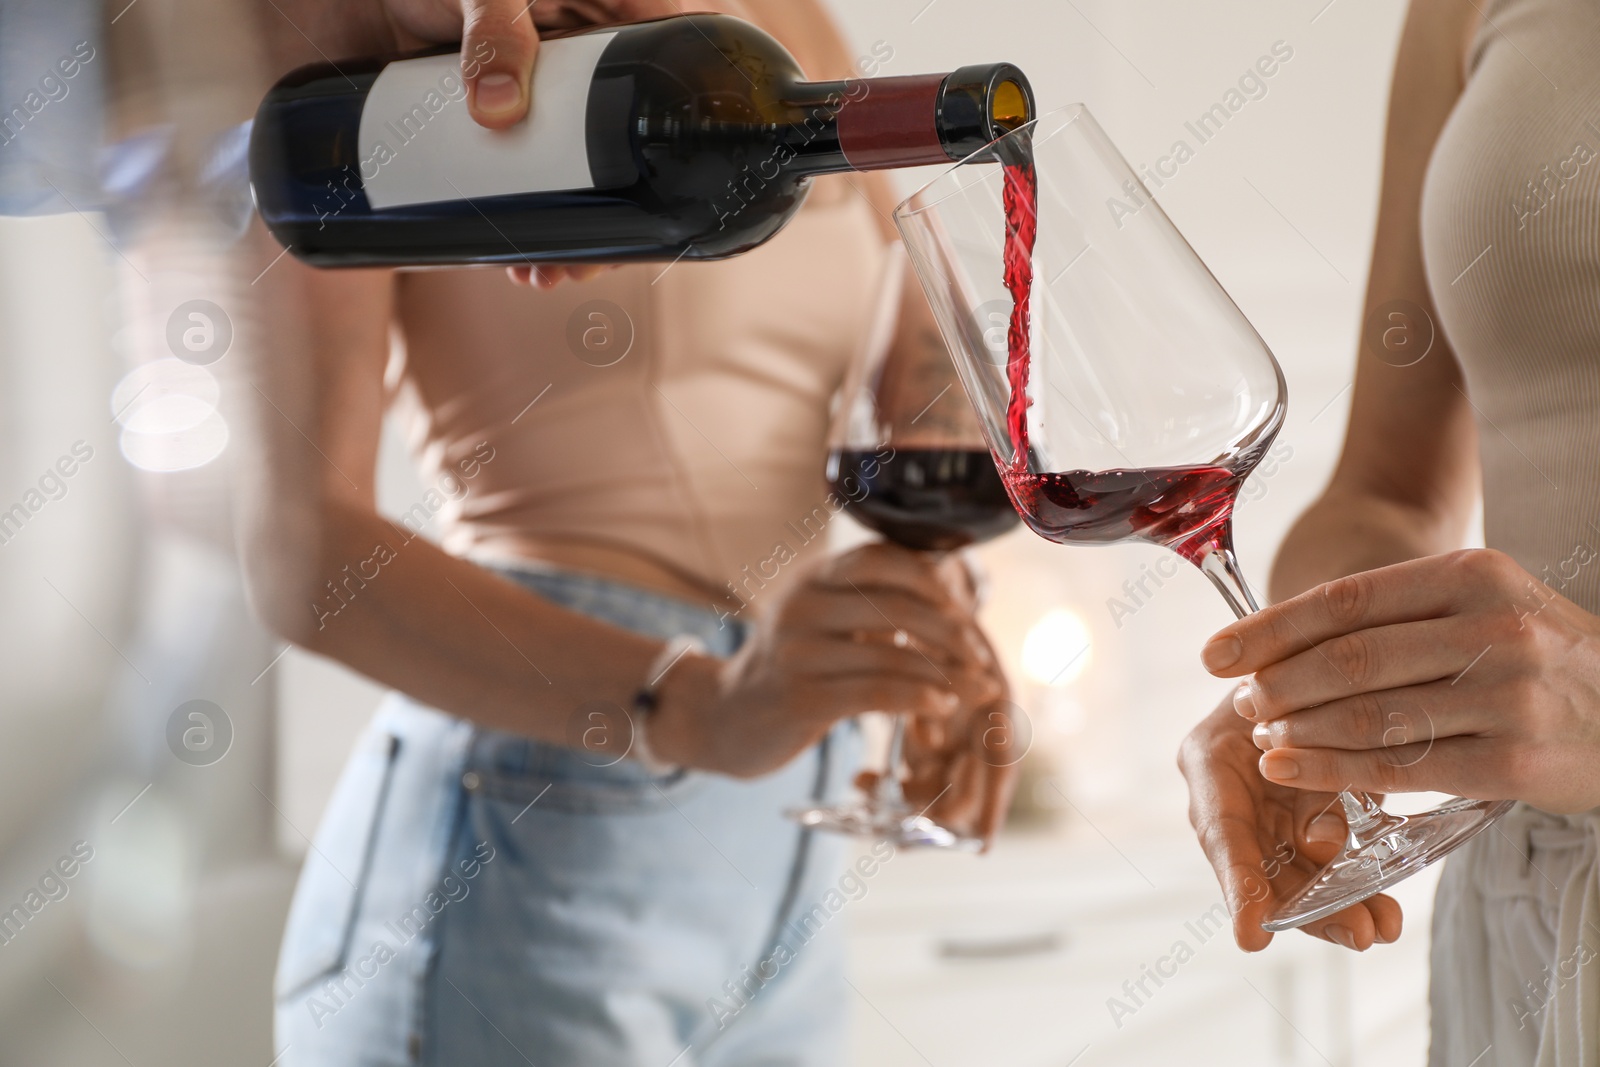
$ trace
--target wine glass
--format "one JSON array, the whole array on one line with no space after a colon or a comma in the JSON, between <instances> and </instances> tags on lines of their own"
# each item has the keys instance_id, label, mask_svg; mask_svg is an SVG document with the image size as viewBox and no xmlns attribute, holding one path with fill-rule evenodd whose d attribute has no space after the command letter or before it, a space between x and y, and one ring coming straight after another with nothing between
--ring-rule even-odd
<instances>
[{"instance_id":1,"label":"wine glass","mask_svg":"<svg viewBox=\"0 0 1600 1067\"><path fill-rule=\"evenodd\" d=\"M1202 570L1239 618L1259 609L1232 552L1232 512L1238 491L1284 423L1286 382L1270 350L1152 197L1086 108L1075 105L1051 112L1009 133L937 178L899 206L893 214L1016 508L1036 534L1065 545L1143 541L1168 547ZM1455 800L1432 812L1404 817L1388 814L1363 792L1340 794L1349 832L1341 852L1267 918L1266 930L1290 929L1338 912L1415 873L1459 846L1507 811L1511 803Z\"/></svg>"},{"instance_id":2,"label":"wine glass","mask_svg":"<svg viewBox=\"0 0 1600 1067\"><path fill-rule=\"evenodd\" d=\"M858 522L900 546L939 555L961 550L1014 529L1019 520L992 459L982 429L940 345L918 345L914 330L894 329L912 315L931 316L921 290L903 284L905 256L896 249L884 289L883 327L843 386L830 432L826 476L833 493ZM872 791L839 805L798 809L787 813L804 826L889 841L900 847L931 847L977 852L984 842L938 824L908 803L901 776L907 715L894 714L885 765Z\"/></svg>"}]
</instances>

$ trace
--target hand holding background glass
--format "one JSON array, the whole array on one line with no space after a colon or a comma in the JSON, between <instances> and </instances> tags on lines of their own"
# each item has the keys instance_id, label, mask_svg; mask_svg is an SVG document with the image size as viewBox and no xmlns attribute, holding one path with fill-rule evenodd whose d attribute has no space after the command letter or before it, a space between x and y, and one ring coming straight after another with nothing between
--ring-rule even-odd
<instances>
[{"instance_id":1,"label":"hand holding background glass","mask_svg":"<svg viewBox=\"0 0 1600 1067\"><path fill-rule=\"evenodd\" d=\"M1019 521L990 457L981 426L951 372L950 363L936 335L923 294L904 280L904 256L896 256L885 286L880 318L899 327L869 342L867 353L843 387L830 434L827 478L854 518L892 542L937 558L1004 534ZM1011 728L1009 705L962 710L951 723L928 728L911 740L940 737L946 759L929 759L928 745L907 752L908 716L894 715L883 770L869 775L865 793L845 804L801 809L790 814L807 827L888 840L900 847L930 847L974 851L982 849L985 817L969 828L939 823L941 798L987 793L990 805L1006 790L959 789L951 778L930 802L909 799L903 773L958 767L957 753L978 758L986 776L1020 760ZM912 340L891 348L889 335Z\"/></svg>"}]
</instances>

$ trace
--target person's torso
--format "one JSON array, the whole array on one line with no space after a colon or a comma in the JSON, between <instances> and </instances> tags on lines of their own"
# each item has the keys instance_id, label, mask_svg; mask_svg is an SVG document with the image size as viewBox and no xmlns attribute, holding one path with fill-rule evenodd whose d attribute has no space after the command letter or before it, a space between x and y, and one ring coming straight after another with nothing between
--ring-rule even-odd
<instances>
[{"instance_id":1,"label":"person's torso","mask_svg":"<svg viewBox=\"0 0 1600 1067\"><path fill-rule=\"evenodd\" d=\"M440 514L448 550L491 560L543 559L630 577L673 591L765 588L807 544L793 531L824 498L823 472L829 400L867 335L888 257L872 206L840 178L818 180L807 205L774 240L739 258L715 263L635 264L541 292L511 285L500 270L424 272L403 277L398 299L405 358L392 369L392 382L428 485L472 455L491 455Z\"/></svg>"},{"instance_id":2,"label":"person's torso","mask_svg":"<svg viewBox=\"0 0 1600 1067\"><path fill-rule=\"evenodd\" d=\"M1444 333L1460 361L1477 418L1484 475L1486 540L1587 610L1600 612L1600 6L1590 0L1491 0L1471 48L1467 85L1435 148L1425 186L1422 235L1430 286Z\"/></svg>"}]
</instances>

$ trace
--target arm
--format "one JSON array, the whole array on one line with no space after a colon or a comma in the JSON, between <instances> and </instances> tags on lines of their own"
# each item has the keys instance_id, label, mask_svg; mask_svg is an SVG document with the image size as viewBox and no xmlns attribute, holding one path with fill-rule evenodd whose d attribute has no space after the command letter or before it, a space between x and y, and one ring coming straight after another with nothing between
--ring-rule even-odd
<instances>
[{"instance_id":1,"label":"arm","mask_svg":"<svg viewBox=\"0 0 1600 1067\"><path fill-rule=\"evenodd\" d=\"M1456 360L1439 333L1427 358L1407 367L1391 366L1368 346L1366 329L1358 359L1352 409L1343 452L1329 486L1293 527L1277 556L1270 584L1271 600L1281 602L1339 577L1457 547L1464 535L1478 480L1475 431ZM1332 793L1296 789L1262 778L1250 721L1236 713L1232 694L1185 739L1178 762L1190 786L1190 818L1224 889L1240 947L1258 951L1272 940L1259 926L1278 894L1277 877L1290 870L1284 891L1330 858L1345 830ZM1462 89L1462 51L1477 12L1469 0L1413 0L1402 37L1391 92L1379 215L1364 315L1369 319L1389 302L1404 299L1433 315L1420 244L1421 187L1433 146ZM1402 916L1392 899L1380 896L1306 928L1306 932L1358 950L1399 936ZM1232 665L1215 666L1232 628L1206 647L1216 673L1238 676Z\"/></svg>"},{"instance_id":2,"label":"arm","mask_svg":"<svg viewBox=\"0 0 1600 1067\"><path fill-rule=\"evenodd\" d=\"M275 339L251 386L262 459L249 484L243 548L254 601L267 623L282 636L444 709L472 713L488 726L524 729L554 741L563 735L556 706L574 708L588 698L625 704L649 663L657 643L576 620L384 519L375 510L374 475L384 402L383 380L394 291L393 274L374 271L314 271L287 257L261 279L265 306L274 309ZM607 648L611 671L573 671L559 690L549 672L597 638Z\"/></svg>"},{"instance_id":3,"label":"arm","mask_svg":"<svg viewBox=\"0 0 1600 1067\"><path fill-rule=\"evenodd\" d=\"M1410 366L1393 366L1412 357L1383 359L1372 345L1372 337L1394 328L1398 347L1416 337L1403 320L1390 319L1383 310L1396 301L1408 301L1437 322L1423 263L1420 228L1423 181L1433 147L1462 89L1461 42L1477 15L1467 0L1416 0L1406 24L1392 86L1378 222L1363 317L1366 324L1358 357L1351 412L1341 458L1325 493L1297 520L1280 549L1271 577L1270 598L1279 602L1334 578L1458 547L1465 537L1479 485L1475 424L1456 358L1438 328L1429 355Z\"/></svg>"}]
</instances>

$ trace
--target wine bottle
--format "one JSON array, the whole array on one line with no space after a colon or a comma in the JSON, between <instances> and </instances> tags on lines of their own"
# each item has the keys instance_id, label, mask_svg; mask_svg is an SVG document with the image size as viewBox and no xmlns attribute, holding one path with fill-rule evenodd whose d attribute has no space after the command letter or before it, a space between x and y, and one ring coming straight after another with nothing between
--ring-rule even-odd
<instances>
[{"instance_id":1,"label":"wine bottle","mask_svg":"<svg viewBox=\"0 0 1600 1067\"><path fill-rule=\"evenodd\" d=\"M802 205L814 175L952 162L970 155L1034 116L1032 91L1022 71L1006 63L968 66L947 74L806 82L793 56L760 28L723 14L694 14L591 29L544 39L535 68L530 118L506 131L483 130L468 115L459 51L304 66L282 78L264 99L252 127L249 167L255 204L272 234L297 257L316 266L403 266L709 260L737 255L771 238Z\"/></svg>"}]
</instances>

